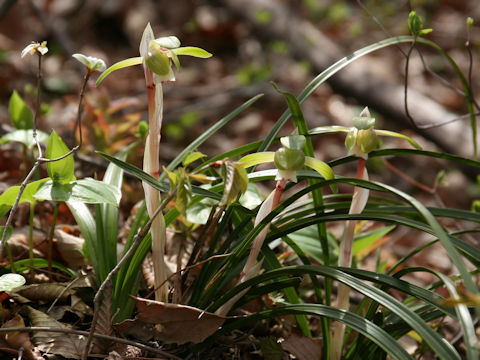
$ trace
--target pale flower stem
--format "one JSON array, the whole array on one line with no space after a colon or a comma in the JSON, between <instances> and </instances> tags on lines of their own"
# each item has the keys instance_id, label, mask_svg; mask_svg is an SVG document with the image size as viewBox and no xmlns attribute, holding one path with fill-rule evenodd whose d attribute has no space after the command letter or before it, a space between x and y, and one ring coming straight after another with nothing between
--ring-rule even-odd
<instances>
[{"instance_id":1,"label":"pale flower stem","mask_svg":"<svg viewBox=\"0 0 480 360\"><path fill-rule=\"evenodd\" d=\"M254 240L252 244L250 253L241 275L240 282L244 281L251 277L249 273L253 267L259 254L265 238L269 230L269 224L264 227ZM285 189L286 181L285 179L280 179L282 180L277 181L276 187L274 191L271 206L269 211L264 214L260 214L260 210L258 218L255 221L255 226L269 213L276 208L280 201L282 195ZM249 275L247 278L247 273Z\"/></svg>"},{"instance_id":2,"label":"pale flower stem","mask_svg":"<svg viewBox=\"0 0 480 360\"><path fill-rule=\"evenodd\" d=\"M252 243L250 252L239 279L238 283L242 283L258 274L259 270L256 265L258 256L266 236L269 230L270 224L267 224L255 238ZM280 202L281 197L285 189L286 183L286 179L282 179L277 182L275 190L270 194L259 209L255 223L255 227L273 210L277 207ZM227 315L231 308L250 288L246 288L237 294L215 311L215 314L223 316Z\"/></svg>"},{"instance_id":3,"label":"pale flower stem","mask_svg":"<svg viewBox=\"0 0 480 360\"><path fill-rule=\"evenodd\" d=\"M149 129L149 134L147 137L144 158L144 171L156 178L158 178L160 166L159 161L159 153L160 135L163 113L163 94L161 82L147 85L148 91ZM166 233L165 221L163 215L159 214L153 222L150 230L152 237L152 254L154 270L155 286L155 297L157 301L168 301L168 283L165 281L167 277L166 266L164 260ZM148 184L144 183L143 184L148 215L151 217L159 205L159 192Z\"/></svg>"},{"instance_id":4,"label":"pale flower stem","mask_svg":"<svg viewBox=\"0 0 480 360\"><path fill-rule=\"evenodd\" d=\"M340 252L338 262L338 266L343 267L350 267L352 260L352 252L355 229L357 221L347 221L344 230L340 246ZM331 360L340 360L341 358L343 340L345 332L345 325L337 321L334 326L334 332L332 340L332 347ZM349 214L360 214L364 209L368 195L368 190L361 188L355 187L349 212ZM350 288L342 283L338 283L338 288L336 306L338 309L342 309L348 311L349 307L349 298ZM356 177L359 179L364 179L367 175L365 168L365 159L359 158L357 165L357 170Z\"/></svg>"}]
</instances>

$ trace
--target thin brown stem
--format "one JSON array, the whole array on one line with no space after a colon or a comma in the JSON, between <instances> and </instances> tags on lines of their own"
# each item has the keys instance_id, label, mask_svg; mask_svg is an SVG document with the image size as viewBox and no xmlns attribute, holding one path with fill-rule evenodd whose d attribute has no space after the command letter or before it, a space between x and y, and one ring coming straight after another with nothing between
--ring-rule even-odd
<instances>
[{"instance_id":1,"label":"thin brown stem","mask_svg":"<svg viewBox=\"0 0 480 360\"><path fill-rule=\"evenodd\" d=\"M161 355L171 359L182 359L178 357L156 348L151 347L138 342L116 337L102 334L94 333L93 336L98 339L106 341L110 341L123 344L130 345L137 347L143 350ZM86 336L90 333L86 331L64 328L42 327L14 327L12 328L0 328L0 333L17 332L47 332L80 335Z\"/></svg>"},{"instance_id":2,"label":"thin brown stem","mask_svg":"<svg viewBox=\"0 0 480 360\"><path fill-rule=\"evenodd\" d=\"M155 219L161 212L176 193L176 189L169 194L155 211L148 221L135 237L132 245L116 265L107 276L99 288L94 298L94 313L89 334L82 358L82 360L86 360L88 356L90 346L93 339L94 333L98 319L101 302L101 298L108 284L110 284L112 279L118 272L122 266L133 254L143 239L147 234L151 226Z\"/></svg>"},{"instance_id":3,"label":"thin brown stem","mask_svg":"<svg viewBox=\"0 0 480 360\"><path fill-rule=\"evenodd\" d=\"M40 110L40 102L41 84L42 74L41 70L42 56L41 54L37 54L38 56L38 65L37 76L36 97L35 112L34 116L33 127L33 137L34 141L36 144L38 152L38 158L42 158L42 150L39 142L37 136L37 123Z\"/></svg>"}]
</instances>

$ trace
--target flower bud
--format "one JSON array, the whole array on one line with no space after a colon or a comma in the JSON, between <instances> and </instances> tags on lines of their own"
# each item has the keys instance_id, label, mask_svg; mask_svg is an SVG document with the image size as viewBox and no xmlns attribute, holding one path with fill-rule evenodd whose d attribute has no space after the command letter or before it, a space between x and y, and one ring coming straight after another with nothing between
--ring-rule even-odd
<instances>
[{"instance_id":1,"label":"flower bud","mask_svg":"<svg viewBox=\"0 0 480 360\"><path fill-rule=\"evenodd\" d=\"M171 61L166 52L166 49L162 48L156 41L152 40L149 45L149 50L145 58L145 62L148 68L157 75L164 76L169 74L171 70Z\"/></svg>"},{"instance_id":2,"label":"flower bud","mask_svg":"<svg viewBox=\"0 0 480 360\"><path fill-rule=\"evenodd\" d=\"M289 149L285 147L282 147L276 151L274 157L274 162L276 166L279 170L290 170L295 171L300 169L304 166L305 160L305 156L302 150L295 150Z\"/></svg>"}]
</instances>

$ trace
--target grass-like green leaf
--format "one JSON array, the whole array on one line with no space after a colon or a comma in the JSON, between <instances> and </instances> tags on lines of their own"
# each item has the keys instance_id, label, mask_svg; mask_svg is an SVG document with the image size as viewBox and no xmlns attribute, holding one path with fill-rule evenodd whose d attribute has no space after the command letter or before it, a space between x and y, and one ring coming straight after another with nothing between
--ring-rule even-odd
<instances>
[{"instance_id":1,"label":"grass-like green leaf","mask_svg":"<svg viewBox=\"0 0 480 360\"><path fill-rule=\"evenodd\" d=\"M87 255L89 257L96 275L97 279L105 278L107 274L96 256L89 256L89 254L97 254L101 250L97 249L100 245L97 240L96 225L95 221L89 209L84 203L80 202L68 201L66 203L75 219L81 231L82 235L85 240L85 243Z\"/></svg>"},{"instance_id":2,"label":"grass-like green leaf","mask_svg":"<svg viewBox=\"0 0 480 360\"><path fill-rule=\"evenodd\" d=\"M14 261L13 266L10 264L5 266L5 270L12 271L12 266L17 273L23 273L28 271L31 272L32 268L37 269L48 268L49 266L47 259L41 258L35 258L31 259L25 259ZM69 276L73 278L79 277L78 273L64 266L57 262L53 261L52 263L52 267L61 271Z\"/></svg>"},{"instance_id":3,"label":"grass-like green leaf","mask_svg":"<svg viewBox=\"0 0 480 360\"><path fill-rule=\"evenodd\" d=\"M107 154L97 151L96 153L108 160L114 163L127 172L136 177L140 180L147 183L156 189L162 192L168 192L169 188L167 184L161 182L142 170L135 166L119 159L111 156ZM198 186L192 186L192 192L197 195L214 199L215 200L221 200L221 195L217 193L203 188ZM192 198L192 203L194 200Z\"/></svg>"},{"instance_id":4,"label":"grass-like green leaf","mask_svg":"<svg viewBox=\"0 0 480 360\"><path fill-rule=\"evenodd\" d=\"M394 37L380 41L360 49L336 62L313 79L303 90L297 99L300 104L304 102L318 87L337 72L349 64L361 57L382 48L406 42L411 42L415 41L415 38L411 36L400 36L398 37ZM282 114L282 115L266 137L257 151L266 151L292 114L289 109Z\"/></svg>"},{"instance_id":5,"label":"grass-like green leaf","mask_svg":"<svg viewBox=\"0 0 480 360\"><path fill-rule=\"evenodd\" d=\"M378 326L371 322L356 314L342 310L319 304L296 304L277 307L259 312L253 315L230 322L222 326L221 333L235 329L245 327L250 327L257 322L261 320L288 315L311 315L325 317L341 322L370 339L383 349L394 359L403 360L414 360L399 343L386 332ZM214 336L218 336L217 332Z\"/></svg>"},{"instance_id":6,"label":"grass-like green leaf","mask_svg":"<svg viewBox=\"0 0 480 360\"><path fill-rule=\"evenodd\" d=\"M143 61L143 57L139 56L141 57L136 57L123 60L116 63L111 66L101 73L96 82L94 85L98 87L103 80L112 72L126 67L143 64L142 63Z\"/></svg>"},{"instance_id":7,"label":"grass-like green leaf","mask_svg":"<svg viewBox=\"0 0 480 360\"><path fill-rule=\"evenodd\" d=\"M20 130L15 130L4 135L0 139L0 144L11 142L17 142L21 143L26 147L30 149L34 147L36 144L33 138L33 129L24 130L26 129L18 129ZM45 143L48 141L49 135L37 129L37 138L40 143Z\"/></svg>"},{"instance_id":8,"label":"grass-like green leaf","mask_svg":"<svg viewBox=\"0 0 480 360\"><path fill-rule=\"evenodd\" d=\"M345 272L335 268L326 266L292 266L273 270L246 281L223 295L215 302L213 309L220 305L226 300L242 289L268 280L287 275L315 274L321 276L325 276L341 282L367 297L375 301L389 309L414 329L425 341L439 357L444 360L460 360L460 356L452 346L434 330L417 314L399 301L380 289L365 283L361 280ZM378 282L377 274L373 272L374 276L373 281ZM410 292L407 285L406 290Z\"/></svg>"}]
</instances>

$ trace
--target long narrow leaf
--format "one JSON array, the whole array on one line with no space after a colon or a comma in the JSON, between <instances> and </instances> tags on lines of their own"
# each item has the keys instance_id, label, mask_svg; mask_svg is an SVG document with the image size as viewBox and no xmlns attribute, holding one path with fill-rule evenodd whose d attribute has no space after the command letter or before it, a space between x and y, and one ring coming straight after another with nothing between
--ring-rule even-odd
<instances>
[{"instance_id":1,"label":"long narrow leaf","mask_svg":"<svg viewBox=\"0 0 480 360\"><path fill-rule=\"evenodd\" d=\"M297 99L300 104L304 102L318 87L337 72L352 62L365 55L382 48L406 42L414 42L415 38L411 36L401 36L397 37L394 37L377 42L354 52L338 61L329 67L316 77L306 86ZM286 110L282 115L266 137L262 144L257 151L265 151L271 144L291 115L290 111Z\"/></svg>"},{"instance_id":2,"label":"long narrow leaf","mask_svg":"<svg viewBox=\"0 0 480 360\"><path fill-rule=\"evenodd\" d=\"M225 294L216 302L214 307L219 306L222 301L233 295L232 293L239 291L245 287L251 286L255 284L282 276L289 275L314 274L328 277L343 283L355 290L377 302L389 309L407 323L417 332L440 358L446 360L460 360L460 356L453 347L435 331L426 324L421 317L399 301L383 291L356 278L338 269L326 266L294 266L270 271L244 282Z\"/></svg>"},{"instance_id":3,"label":"long narrow leaf","mask_svg":"<svg viewBox=\"0 0 480 360\"><path fill-rule=\"evenodd\" d=\"M367 337L383 349L394 359L403 360L413 360L413 358L385 331L373 323L356 314L327 306L318 304L298 304L284 306L262 311L246 318L242 318L226 324L222 328L222 333L234 329L251 326L255 323L263 319L269 319L273 317L277 317L284 316L289 314L293 315L297 314L318 316L325 317L341 322Z\"/></svg>"}]
</instances>

